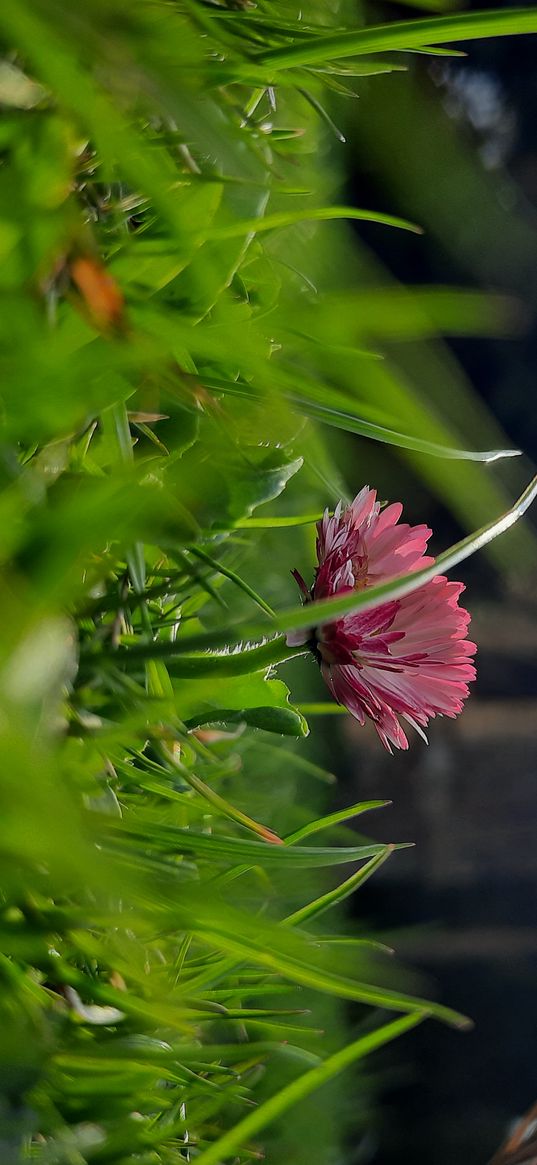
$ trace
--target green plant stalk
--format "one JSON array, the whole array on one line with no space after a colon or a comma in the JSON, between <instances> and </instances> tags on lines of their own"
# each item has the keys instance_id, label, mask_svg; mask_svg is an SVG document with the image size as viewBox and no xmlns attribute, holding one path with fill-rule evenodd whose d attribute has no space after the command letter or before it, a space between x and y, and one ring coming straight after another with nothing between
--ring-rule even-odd
<instances>
[{"instance_id":1,"label":"green plant stalk","mask_svg":"<svg viewBox=\"0 0 537 1165\"><path fill-rule=\"evenodd\" d=\"M123 650L107 653L92 654L94 659L105 665L107 661L115 665L122 664L131 665L151 659L166 658L173 665L171 674L177 678L193 678L235 676L259 672L307 653L307 647L288 647L284 636L276 636L265 643L234 652L206 653L187 655L181 654L175 643L165 642L138 643ZM88 661L93 657L88 653L82 658Z\"/></svg>"},{"instance_id":2,"label":"green plant stalk","mask_svg":"<svg viewBox=\"0 0 537 1165\"><path fill-rule=\"evenodd\" d=\"M260 837L266 842L278 845L284 845L283 840L275 833L267 827L257 822L231 804L196 775L175 760L167 749L161 748L163 758L181 777L185 782L209 803L213 805L219 812Z\"/></svg>"}]
</instances>

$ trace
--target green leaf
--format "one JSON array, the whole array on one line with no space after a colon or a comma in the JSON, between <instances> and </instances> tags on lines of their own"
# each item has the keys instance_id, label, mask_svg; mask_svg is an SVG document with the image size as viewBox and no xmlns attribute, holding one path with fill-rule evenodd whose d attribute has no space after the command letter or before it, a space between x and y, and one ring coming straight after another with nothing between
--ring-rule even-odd
<instances>
[{"instance_id":1,"label":"green leaf","mask_svg":"<svg viewBox=\"0 0 537 1165\"><path fill-rule=\"evenodd\" d=\"M308 735L307 721L293 708L279 708L268 706L250 707L237 710L221 708L212 713L206 712L190 718L185 722L188 729L192 729L204 724L226 723L231 724L243 724L272 733L285 736L300 737Z\"/></svg>"},{"instance_id":2,"label":"green leaf","mask_svg":"<svg viewBox=\"0 0 537 1165\"><path fill-rule=\"evenodd\" d=\"M205 711L216 711L218 706L213 698L217 692L222 704L229 706L231 696L235 693L238 711L247 708L254 693L266 703L267 695L272 692L276 701L284 695L284 685L278 686L281 682L269 680L256 673L304 653L308 648L290 648L280 636L258 646L242 648L232 652L183 654L186 645L218 641L221 635L225 640L226 630L202 633L183 640L137 643L121 651L85 654L83 663L116 666L120 663L130 669L137 669L141 661L151 658L165 658L168 662L169 675L176 679L189 679L189 684L175 685L179 709L184 718L189 718L193 708ZM231 677L252 676L251 680L241 682L234 688L230 683ZM261 634L259 627L255 624L254 634ZM206 681L198 686L192 681ZM271 621L281 620L281 615Z\"/></svg>"},{"instance_id":3,"label":"green leaf","mask_svg":"<svg viewBox=\"0 0 537 1165\"><path fill-rule=\"evenodd\" d=\"M385 846L375 844L349 847L299 847L275 846L239 838L199 833L193 830L156 824L151 826L151 841L154 848L165 853L187 853L238 862L247 861L251 864L277 866L284 869L314 868L341 864L366 859L383 851ZM103 820L103 828L112 838L144 838L143 830L133 822L120 824Z\"/></svg>"},{"instance_id":4,"label":"green leaf","mask_svg":"<svg viewBox=\"0 0 537 1165\"><path fill-rule=\"evenodd\" d=\"M206 530L233 527L236 522L250 516L255 508L278 497L283 491L288 482L300 469L303 462L302 457L291 457L284 449L246 442L237 446L227 438L223 440L220 434L218 443L206 441L198 444L183 457L179 465L173 467L169 476L171 487L179 492Z\"/></svg>"},{"instance_id":5,"label":"green leaf","mask_svg":"<svg viewBox=\"0 0 537 1165\"><path fill-rule=\"evenodd\" d=\"M264 841L274 844L283 844L282 839L270 829L256 821L230 803L204 781L180 762L167 749L161 748L164 758L172 770L179 774L186 785L192 789L220 813L257 835L262 837Z\"/></svg>"},{"instance_id":6,"label":"green leaf","mask_svg":"<svg viewBox=\"0 0 537 1165\"><path fill-rule=\"evenodd\" d=\"M94 81L89 71L80 67L68 44L62 38L62 28L51 20L41 19L34 5L21 7L15 0L5 0L0 11L0 26L8 38L24 51L45 82L55 91L67 109L72 110L89 131L99 148L108 171L113 174L119 162L135 190L141 189L152 198L156 207L172 228L175 237L189 252L192 245L187 233L187 226L178 207L178 201L169 190L176 173L162 150L156 151L149 150L143 137L128 118L123 116L119 106Z\"/></svg>"},{"instance_id":7,"label":"green leaf","mask_svg":"<svg viewBox=\"0 0 537 1165\"><path fill-rule=\"evenodd\" d=\"M284 920L285 925L298 926L322 914L329 909L339 904L355 892L357 888L365 883L379 867L383 865L393 852L393 846L386 846L379 854L375 855L362 867L342 883L294 912Z\"/></svg>"},{"instance_id":8,"label":"green leaf","mask_svg":"<svg viewBox=\"0 0 537 1165\"><path fill-rule=\"evenodd\" d=\"M432 565L412 573L347 596L318 601L278 616L278 627L284 630L296 630L321 625L343 615L359 610L368 610L380 604L409 594L444 571L448 571L482 548L489 542L507 531L523 516L537 496L537 475L512 507L503 515L457 543L437 557Z\"/></svg>"},{"instance_id":9,"label":"green leaf","mask_svg":"<svg viewBox=\"0 0 537 1165\"><path fill-rule=\"evenodd\" d=\"M348 289L345 293L336 292L324 294L321 302L299 305L293 315L293 331L307 333L313 343L323 344L329 340L338 343L386 341L412 341L438 336L465 336L512 335L520 330L524 319L524 306L508 296L479 292L460 287L419 287L412 290L397 286L370 286L365 290Z\"/></svg>"},{"instance_id":10,"label":"green leaf","mask_svg":"<svg viewBox=\"0 0 537 1165\"><path fill-rule=\"evenodd\" d=\"M289 1109L357 1061L421 1023L429 1014L425 1011L400 1018L363 1036L345 1048L337 1052L289 1084L236 1124L197 1157L197 1165L216 1165L236 1153L248 1141Z\"/></svg>"},{"instance_id":11,"label":"green leaf","mask_svg":"<svg viewBox=\"0 0 537 1165\"><path fill-rule=\"evenodd\" d=\"M323 702L318 702L314 703L302 703L298 706L304 715L343 715L347 714L347 710L341 706L333 703Z\"/></svg>"},{"instance_id":12,"label":"green leaf","mask_svg":"<svg viewBox=\"0 0 537 1165\"><path fill-rule=\"evenodd\" d=\"M520 451L516 449L505 449L478 451L453 448L411 435L399 432L361 418L352 412L307 400L301 396L294 399L290 396L289 401L300 409L306 416L339 429L372 439L386 444L445 459L462 460L487 463L520 455Z\"/></svg>"},{"instance_id":13,"label":"green leaf","mask_svg":"<svg viewBox=\"0 0 537 1165\"><path fill-rule=\"evenodd\" d=\"M308 729L304 717L289 704L289 690L281 680L270 678L267 672L261 672L249 666L239 675L226 675L219 679L217 668L206 670L207 679L196 679L194 675L183 683L174 678L174 692L179 715L190 730L203 724L226 723L243 723L282 735L301 736L307 735ZM173 678L177 675L174 664L170 662L169 672ZM255 666L255 656L249 660Z\"/></svg>"},{"instance_id":14,"label":"green leaf","mask_svg":"<svg viewBox=\"0 0 537 1165\"><path fill-rule=\"evenodd\" d=\"M455 448L395 430L368 420L351 410L351 402L324 385L320 393L314 382L308 382L292 371L285 371L276 364L274 377L283 382L283 398L295 409L305 416L336 428L388 444L445 459L464 460L490 463L500 459L519 455L521 451L514 449L500 449L477 451ZM258 399L258 394L251 386L237 381L231 382L208 373L203 379L207 386L229 395L254 400ZM311 399L315 395L322 399Z\"/></svg>"},{"instance_id":15,"label":"green leaf","mask_svg":"<svg viewBox=\"0 0 537 1165\"><path fill-rule=\"evenodd\" d=\"M442 1021L459 1028L471 1027L470 1020L451 1009L386 988L348 978L334 971L324 963L308 959L299 934L292 936L296 941L284 945L275 932L272 944L267 933L256 936L251 927L241 926L234 933L215 922L212 931L207 920L203 930L203 940L219 949L224 949L242 959L252 960L305 986L331 993L337 997L389 1009L412 1012L425 1011ZM268 847L274 854L283 852L282 847ZM201 927L193 922L194 931L201 936Z\"/></svg>"},{"instance_id":16,"label":"green leaf","mask_svg":"<svg viewBox=\"0 0 537 1165\"><path fill-rule=\"evenodd\" d=\"M286 836L285 841L287 845L294 844L313 834L342 823L371 810L384 807L392 803L385 800L372 800L359 803L310 822L301 828Z\"/></svg>"},{"instance_id":17,"label":"green leaf","mask_svg":"<svg viewBox=\"0 0 537 1165\"><path fill-rule=\"evenodd\" d=\"M537 496L537 475L512 507L504 514L454 545L436 558L433 565L375 586L340 597L336 596L279 612L273 623L274 628L281 631L294 631L316 627L358 610L364 611L411 593L444 571L448 571L482 548L495 538L508 531L526 512ZM163 654L170 655L224 642L234 643L243 635L249 637L265 634L267 623L229 626L218 633L204 633L186 638L172 645L154 645L155 654L159 654L159 646ZM284 640L278 637L249 651L259 653L256 658L268 663L281 662L304 650L287 648ZM212 657L222 661L231 660L230 673L234 667L238 671L248 652L239 652L235 655L223 655ZM187 656L187 667L202 667L207 656ZM143 658L146 648L133 649ZM220 667L224 672L228 665L224 662Z\"/></svg>"},{"instance_id":18,"label":"green leaf","mask_svg":"<svg viewBox=\"0 0 537 1165\"><path fill-rule=\"evenodd\" d=\"M315 523L323 517L321 513L307 515L291 516L286 517L282 516L258 517L254 518L240 519L235 522L236 529L272 529L285 528L306 525Z\"/></svg>"},{"instance_id":19,"label":"green leaf","mask_svg":"<svg viewBox=\"0 0 537 1165\"><path fill-rule=\"evenodd\" d=\"M258 55L256 63L276 74L278 70L319 63L335 58L345 58L374 52L424 48L431 45L506 35L517 35L537 32L537 9L526 8L450 14L437 17L402 21L313 38L308 42L272 49Z\"/></svg>"},{"instance_id":20,"label":"green leaf","mask_svg":"<svg viewBox=\"0 0 537 1165\"><path fill-rule=\"evenodd\" d=\"M212 239L225 239L290 227L302 221L331 221L341 219L372 222L407 230L417 234L422 234L421 228L399 217L378 212L346 206L333 206L319 208L305 209L295 212L282 212L270 214L263 217L240 221L224 226L213 228L206 236Z\"/></svg>"}]
</instances>

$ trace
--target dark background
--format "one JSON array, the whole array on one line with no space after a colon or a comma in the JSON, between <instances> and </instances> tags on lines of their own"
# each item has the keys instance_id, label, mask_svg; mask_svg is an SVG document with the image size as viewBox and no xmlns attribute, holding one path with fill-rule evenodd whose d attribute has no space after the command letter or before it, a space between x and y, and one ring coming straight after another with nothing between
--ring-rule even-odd
<instances>
[{"instance_id":1,"label":"dark background","mask_svg":"<svg viewBox=\"0 0 537 1165\"><path fill-rule=\"evenodd\" d=\"M430 1023L390 1049L379 1075L382 1101L374 1140L357 1148L354 1160L386 1165L409 1161L416 1165L485 1165L515 1119L537 1099L537 842L537 607L532 586L506 586L505 578L482 558L465 566L473 634L479 644L477 685L460 723L434 726L428 750L416 749L393 758L380 756L375 742L350 722L344 730L346 752L340 773L342 802L359 797L393 797L394 806L375 819L375 837L413 839L417 844L376 876L355 908L363 922L364 901L370 923L391 936L401 957L426 975L426 988L475 1020L474 1032L464 1035ZM362 97L349 152L348 193L355 203L403 214L428 226L425 240L360 228L360 234L398 280L408 285L450 284L513 293L524 307L524 327L515 339L451 340L451 346L478 392L514 443L537 461L537 407L534 388L537 352L537 37L528 36L469 43L467 60L415 57L411 65L412 99L390 125L376 89ZM427 518L446 543L458 531L447 511L432 500ZM420 154L405 145L405 119L415 117L421 130ZM476 178L475 188L454 170L452 149L459 149ZM409 17L409 9L376 7L369 20ZM394 151L388 164L374 142L392 134ZM477 198L479 188L488 190L488 201Z\"/></svg>"}]
</instances>

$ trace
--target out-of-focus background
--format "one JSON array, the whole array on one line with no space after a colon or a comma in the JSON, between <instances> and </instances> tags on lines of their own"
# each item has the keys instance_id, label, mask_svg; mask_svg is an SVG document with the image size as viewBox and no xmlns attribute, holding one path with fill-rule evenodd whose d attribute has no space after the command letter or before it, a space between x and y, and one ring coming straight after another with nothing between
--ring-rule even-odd
<instances>
[{"instance_id":1,"label":"out-of-focus background","mask_svg":"<svg viewBox=\"0 0 537 1165\"><path fill-rule=\"evenodd\" d=\"M378 1082L384 1100L376 1131L355 1159L391 1165L404 1159L418 1165L484 1164L501 1141L509 1124L536 1099L537 969L537 640L536 559L529 548L525 571L510 570L508 536L500 569L482 556L462 568L478 649L478 683L460 721L432 725L428 750L417 742L409 753L390 758L380 753L373 734L348 721L340 726L345 754L336 762L342 803L356 797L392 797L394 805L374 820L378 837L412 839L417 844L380 872L355 907L376 927L389 935L405 960L425 973L450 1003L475 1019L475 1031L465 1036L432 1026L393 1049ZM527 458L537 459L537 332L534 320L537 291L537 77L535 40L515 39L469 45L469 58L415 57L409 73L374 79L344 127L351 147L345 152L349 194L355 202L407 215L425 226L425 238L399 234L395 239L360 226L360 239L373 247L393 279L416 287L451 284L505 293L516 300L520 331L506 339L452 339L426 368L422 349L396 347L397 359L418 377L439 375L436 391L450 393L451 353L459 360L468 385ZM430 521L438 549L458 535L452 516L396 454L358 441L352 449L346 443L347 473L353 481L373 479L383 497L403 496L413 519Z\"/></svg>"},{"instance_id":2,"label":"out-of-focus background","mask_svg":"<svg viewBox=\"0 0 537 1165\"><path fill-rule=\"evenodd\" d=\"M316 515L369 483L382 499L403 500L407 521L431 524L433 554L501 515L529 483L536 457L537 160L535 34L435 50L393 52L332 62L331 39L319 71L296 71L296 49L317 61L322 29L361 28L355 0L312 0L305 16L297 0L127 5L122 1L4 0L0 195L4 442L0 451L2 598L0 693L7 710L0 718L1 871L0 1158L54 1165L171 1163L201 1150L202 1160L248 1160L262 1152L269 1165L485 1165L514 1119L537 1097L534 1055L536 1021L535 836L537 529L532 515L462 565L478 651L479 679L461 719L431 724L429 747L415 737L408 752L387 756L375 735L331 703L313 657L282 664L277 681L257 669L275 657L248 648L275 625L267 614L300 603L290 569L312 580ZM345 869L316 865L328 858L271 846L252 849L241 831L302 838L329 829L330 851L355 842L354 859L391 858L343 907ZM367 1056L319 1091L312 1064L349 1045ZM442 0L369 8L368 24L445 11ZM393 805L344 826L323 815L387 797ZM375 1041L402 1002L407 1035L379 1051ZM188 656L200 645L238 647L242 659ZM438 1018L459 1023L436 1000L474 1018L473 1032L440 1026ZM372 840L415 843L415 848L363 851L362 829ZM290 1113L286 1083L300 1079L303 1099ZM270 69L281 52L288 63L273 89ZM514 448L524 456L492 459L478 452ZM326 888L336 887L337 908L324 918ZM397 950L398 963L371 947L379 939ZM258 1141L242 1117L261 1112ZM355 229L348 203L367 212ZM520 34L517 14L501 27ZM301 930L320 914L321 930Z\"/></svg>"}]
</instances>

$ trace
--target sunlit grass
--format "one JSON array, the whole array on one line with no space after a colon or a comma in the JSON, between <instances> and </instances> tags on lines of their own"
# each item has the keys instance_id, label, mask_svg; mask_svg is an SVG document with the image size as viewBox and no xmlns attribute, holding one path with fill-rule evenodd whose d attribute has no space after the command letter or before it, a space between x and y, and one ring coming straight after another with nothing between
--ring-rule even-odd
<instances>
[{"instance_id":1,"label":"sunlit grass","mask_svg":"<svg viewBox=\"0 0 537 1165\"><path fill-rule=\"evenodd\" d=\"M293 1110L340 1073L427 1018L464 1028L468 1021L444 1004L424 999L412 978L391 965L381 942L360 933L326 935L317 925L410 840L379 844L353 832L347 822L385 802L365 802L331 813L322 794L335 778L318 717L342 710L322 702L312 680L311 699L294 699L285 665L297 655L280 633L308 626L311 612L296 604L289 587L288 540L311 552L314 522L347 488L329 439L335 429L434 463L421 473L475 532L438 556L436 568L315 607L317 621L397 597L484 546L523 515L536 491L531 485L513 507L495 463L518 454L493 424L468 425L472 398L461 389L456 408L423 405L423 394L392 357L389 345L517 331L519 305L505 298L446 288L411 291L357 278L351 220L383 230L422 230L398 214L343 205L331 148L345 139L331 115L331 95L352 96L364 78L402 70L400 58L370 56L537 29L534 10L455 14L354 29L318 0L303 19L284 2L141 4L3 0L1 8L0 329L3 350L0 520L2 623L0 746L2 772L0 1068L12 1110L11 1158L60 1165L164 1165L257 1160L268 1125L280 1122L295 1160L329 1161L322 1129L293 1139ZM345 1032L337 1001L360 1004L360 1031ZM349 490L363 485L357 466ZM464 486L448 473L455 462Z\"/></svg>"}]
</instances>

